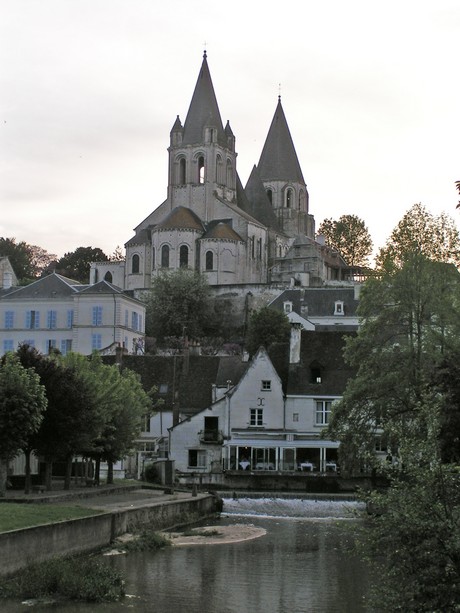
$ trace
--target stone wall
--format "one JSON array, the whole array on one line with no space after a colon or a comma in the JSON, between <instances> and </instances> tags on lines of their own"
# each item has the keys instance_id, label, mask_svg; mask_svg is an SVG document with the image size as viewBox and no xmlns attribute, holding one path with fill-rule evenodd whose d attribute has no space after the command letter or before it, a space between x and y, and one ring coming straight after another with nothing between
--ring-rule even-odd
<instances>
[{"instance_id":1,"label":"stone wall","mask_svg":"<svg viewBox=\"0 0 460 613\"><path fill-rule=\"evenodd\" d=\"M167 529L180 525L191 523L218 511L218 499L210 495L200 495L196 497L165 502L143 507L130 509L126 511L113 512L24 529L0 533L0 575L11 574L30 564L56 557L96 550L109 545L115 538L140 526L148 526L155 530Z\"/></svg>"}]
</instances>

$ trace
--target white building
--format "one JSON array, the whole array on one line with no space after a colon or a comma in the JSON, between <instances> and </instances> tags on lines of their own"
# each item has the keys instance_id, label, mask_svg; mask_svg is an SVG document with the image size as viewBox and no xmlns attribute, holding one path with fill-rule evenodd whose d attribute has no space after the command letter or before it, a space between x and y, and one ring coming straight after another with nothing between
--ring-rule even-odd
<instances>
[{"instance_id":1,"label":"white building","mask_svg":"<svg viewBox=\"0 0 460 613\"><path fill-rule=\"evenodd\" d=\"M119 288L104 280L92 285L84 285L54 273L23 287L7 287L0 290L0 356L9 351L15 351L20 343L25 343L34 347L42 353L47 354L56 349L65 354L70 351L88 355L95 350L103 352L113 350L116 346L123 347L129 353L141 352L143 347L145 316L145 305Z\"/></svg>"}]
</instances>

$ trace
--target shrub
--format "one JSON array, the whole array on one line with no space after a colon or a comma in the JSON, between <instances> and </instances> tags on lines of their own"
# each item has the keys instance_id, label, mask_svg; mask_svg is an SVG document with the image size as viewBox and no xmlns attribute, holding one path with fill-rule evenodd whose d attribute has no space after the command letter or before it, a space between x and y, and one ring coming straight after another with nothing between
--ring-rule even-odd
<instances>
[{"instance_id":1,"label":"shrub","mask_svg":"<svg viewBox=\"0 0 460 613\"><path fill-rule=\"evenodd\" d=\"M160 481L160 475L157 468L154 464L150 463L152 464L147 464L144 469L144 479L149 482L154 483L159 483Z\"/></svg>"},{"instance_id":2,"label":"shrub","mask_svg":"<svg viewBox=\"0 0 460 613\"><path fill-rule=\"evenodd\" d=\"M148 551L160 549L165 547L171 545L170 540L162 534L149 530L144 530L132 541L128 541L125 546L127 551Z\"/></svg>"}]
</instances>

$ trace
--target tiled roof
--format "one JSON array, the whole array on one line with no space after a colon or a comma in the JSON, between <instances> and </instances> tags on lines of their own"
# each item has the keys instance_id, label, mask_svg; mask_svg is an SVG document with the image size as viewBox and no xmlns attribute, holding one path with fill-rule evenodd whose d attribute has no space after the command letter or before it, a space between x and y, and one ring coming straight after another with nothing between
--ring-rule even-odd
<instances>
[{"instance_id":1,"label":"tiled roof","mask_svg":"<svg viewBox=\"0 0 460 613\"><path fill-rule=\"evenodd\" d=\"M204 228L200 219L190 208L179 206L173 209L156 227L155 229L190 229L204 232Z\"/></svg>"},{"instance_id":2,"label":"tiled roof","mask_svg":"<svg viewBox=\"0 0 460 613\"><path fill-rule=\"evenodd\" d=\"M237 232L226 222L218 220L209 224L207 232L200 238L205 239L216 239L238 241L243 242L243 240Z\"/></svg>"},{"instance_id":3,"label":"tiled roof","mask_svg":"<svg viewBox=\"0 0 460 613\"><path fill-rule=\"evenodd\" d=\"M125 247L127 247L131 245L148 244L150 243L150 233L149 229L143 229L139 231L138 231L135 236L125 243Z\"/></svg>"}]
</instances>

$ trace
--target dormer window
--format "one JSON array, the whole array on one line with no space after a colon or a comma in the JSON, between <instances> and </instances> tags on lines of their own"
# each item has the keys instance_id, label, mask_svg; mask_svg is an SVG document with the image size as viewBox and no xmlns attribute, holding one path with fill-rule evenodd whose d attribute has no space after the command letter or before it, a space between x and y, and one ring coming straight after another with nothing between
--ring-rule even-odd
<instances>
[{"instance_id":1,"label":"dormer window","mask_svg":"<svg viewBox=\"0 0 460 613\"><path fill-rule=\"evenodd\" d=\"M323 370L320 364L316 362L313 362L310 366L310 383L317 384L321 384L322 382L322 370Z\"/></svg>"},{"instance_id":2,"label":"dormer window","mask_svg":"<svg viewBox=\"0 0 460 613\"><path fill-rule=\"evenodd\" d=\"M343 316L344 314L344 302L342 301L335 301L334 315L338 315Z\"/></svg>"},{"instance_id":3,"label":"dormer window","mask_svg":"<svg viewBox=\"0 0 460 613\"><path fill-rule=\"evenodd\" d=\"M291 313L293 309L292 308L293 305L291 301L286 301L283 303L283 307L284 313Z\"/></svg>"}]
</instances>

